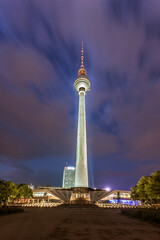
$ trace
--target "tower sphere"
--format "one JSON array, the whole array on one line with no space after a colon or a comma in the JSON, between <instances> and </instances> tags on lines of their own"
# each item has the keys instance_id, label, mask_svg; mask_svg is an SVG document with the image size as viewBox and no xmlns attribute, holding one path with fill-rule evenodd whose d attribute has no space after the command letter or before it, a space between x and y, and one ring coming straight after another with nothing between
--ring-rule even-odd
<instances>
[{"instance_id":1,"label":"tower sphere","mask_svg":"<svg viewBox=\"0 0 160 240\"><path fill-rule=\"evenodd\" d=\"M76 78L74 84L74 86L77 92L84 91L86 92L90 90L90 81L87 77L86 75L82 74Z\"/></svg>"}]
</instances>

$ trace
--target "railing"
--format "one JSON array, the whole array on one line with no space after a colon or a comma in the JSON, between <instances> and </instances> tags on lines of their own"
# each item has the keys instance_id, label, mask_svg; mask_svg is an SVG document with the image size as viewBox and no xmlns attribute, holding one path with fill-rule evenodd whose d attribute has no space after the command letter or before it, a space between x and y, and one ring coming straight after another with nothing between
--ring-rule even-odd
<instances>
[{"instance_id":1,"label":"railing","mask_svg":"<svg viewBox=\"0 0 160 240\"><path fill-rule=\"evenodd\" d=\"M97 207L106 208L137 208L137 206L133 206L125 204L118 204L104 203L96 203L95 205L99 206Z\"/></svg>"},{"instance_id":2,"label":"railing","mask_svg":"<svg viewBox=\"0 0 160 240\"><path fill-rule=\"evenodd\" d=\"M27 207L56 207L63 204L64 203L46 203L40 202L42 203L24 203L10 204L10 206Z\"/></svg>"}]
</instances>

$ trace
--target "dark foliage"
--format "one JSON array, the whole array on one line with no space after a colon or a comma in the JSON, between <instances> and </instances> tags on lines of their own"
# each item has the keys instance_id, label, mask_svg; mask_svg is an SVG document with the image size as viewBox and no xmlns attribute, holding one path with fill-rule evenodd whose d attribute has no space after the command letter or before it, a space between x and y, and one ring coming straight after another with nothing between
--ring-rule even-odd
<instances>
[{"instance_id":1,"label":"dark foliage","mask_svg":"<svg viewBox=\"0 0 160 240\"><path fill-rule=\"evenodd\" d=\"M23 208L13 207L1 207L0 210L0 215L11 214L15 213L19 213L24 212L24 209Z\"/></svg>"},{"instance_id":2,"label":"dark foliage","mask_svg":"<svg viewBox=\"0 0 160 240\"><path fill-rule=\"evenodd\" d=\"M146 221L153 223L160 224L160 209L156 209L150 208L152 209L121 209L121 214L124 215L130 216Z\"/></svg>"},{"instance_id":3,"label":"dark foliage","mask_svg":"<svg viewBox=\"0 0 160 240\"><path fill-rule=\"evenodd\" d=\"M131 196L133 200L140 200L145 203L156 204L156 203L160 203L160 171L155 171L155 172L150 175L152 176L142 176L140 180L138 181L137 185L135 185L132 189L131 187L132 193L131 191Z\"/></svg>"}]
</instances>

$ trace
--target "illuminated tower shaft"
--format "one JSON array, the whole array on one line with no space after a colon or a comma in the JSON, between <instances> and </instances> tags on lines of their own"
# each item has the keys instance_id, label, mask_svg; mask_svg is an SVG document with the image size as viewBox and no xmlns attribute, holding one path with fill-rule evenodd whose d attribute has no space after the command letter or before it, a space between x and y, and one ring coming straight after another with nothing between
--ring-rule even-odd
<instances>
[{"instance_id":1,"label":"illuminated tower shaft","mask_svg":"<svg viewBox=\"0 0 160 240\"><path fill-rule=\"evenodd\" d=\"M87 150L86 131L86 123L85 104L85 96L87 91L90 90L90 82L86 75L86 70L84 69L83 62L83 41L82 44L82 50L81 63L81 67L78 73L79 76L75 79L74 86L77 91L79 95L79 104L78 123L77 142L77 146L76 163L75 182L75 187L88 187L88 176L87 157Z\"/></svg>"},{"instance_id":2,"label":"illuminated tower shaft","mask_svg":"<svg viewBox=\"0 0 160 240\"><path fill-rule=\"evenodd\" d=\"M77 142L77 146L76 163L75 187L88 187L88 177L87 158L87 151L86 132L86 125L85 106L85 93L84 91L80 91L79 94L79 106L78 123Z\"/></svg>"}]
</instances>

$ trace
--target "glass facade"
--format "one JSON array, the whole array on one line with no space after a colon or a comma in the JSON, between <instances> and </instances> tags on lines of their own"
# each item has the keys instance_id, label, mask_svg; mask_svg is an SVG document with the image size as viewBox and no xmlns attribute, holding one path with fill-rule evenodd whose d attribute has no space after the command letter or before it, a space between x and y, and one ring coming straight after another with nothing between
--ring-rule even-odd
<instances>
[{"instance_id":1,"label":"glass facade","mask_svg":"<svg viewBox=\"0 0 160 240\"><path fill-rule=\"evenodd\" d=\"M71 188L75 186L75 167L65 167L63 173L63 188Z\"/></svg>"}]
</instances>

